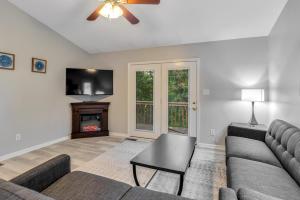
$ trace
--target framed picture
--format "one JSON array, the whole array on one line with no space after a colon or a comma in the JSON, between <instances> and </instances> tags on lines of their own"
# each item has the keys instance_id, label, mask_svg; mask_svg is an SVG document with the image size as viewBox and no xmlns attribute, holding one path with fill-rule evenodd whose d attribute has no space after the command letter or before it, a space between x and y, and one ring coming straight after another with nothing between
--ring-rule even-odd
<instances>
[{"instance_id":1,"label":"framed picture","mask_svg":"<svg viewBox=\"0 0 300 200\"><path fill-rule=\"evenodd\" d=\"M15 55L13 54L8 53L0 52L0 69L13 70L15 69Z\"/></svg>"},{"instance_id":2,"label":"framed picture","mask_svg":"<svg viewBox=\"0 0 300 200\"><path fill-rule=\"evenodd\" d=\"M41 73L46 73L47 67L47 60L45 60L37 58L32 58L32 72Z\"/></svg>"}]
</instances>

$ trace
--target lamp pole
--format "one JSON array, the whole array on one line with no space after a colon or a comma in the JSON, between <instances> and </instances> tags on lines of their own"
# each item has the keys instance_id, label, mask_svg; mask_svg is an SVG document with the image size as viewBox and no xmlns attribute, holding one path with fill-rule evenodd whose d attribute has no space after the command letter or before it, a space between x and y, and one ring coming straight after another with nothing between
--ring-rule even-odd
<instances>
[{"instance_id":1,"label":"lamp pole","mask_svg":"<svg viewBox=\"0 0 300 200\"><path fill-rule=\"evenodd\" d=\"M258 123L255 116L254 111L254 107L255 103L256 102L252 101L252 114L249 124L253 126L259 125L258 124Z\"/></svg>"}]
</instances>

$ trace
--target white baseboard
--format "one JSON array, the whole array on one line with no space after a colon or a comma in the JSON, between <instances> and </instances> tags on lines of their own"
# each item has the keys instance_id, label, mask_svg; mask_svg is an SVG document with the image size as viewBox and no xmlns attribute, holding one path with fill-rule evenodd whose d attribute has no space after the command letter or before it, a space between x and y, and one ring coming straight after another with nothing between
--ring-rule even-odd
<instances>
[{"instance_id":1,"label":"white baseboard","mask_svg":"<svg viewBox=\"0 0 300 200\"><path fill-rule=\"evenodd\" d=\"M127 133L115 132L110 132L109 134L110 136L123 137L128 137L128 134Z\"/></svg>"},{"instance_id":2,"label":"white baseboard","mask_svg":"<svg viewBox=\"0 0 300 200\"><path fill-rule=\"evenodd\" d=\"M67 137L64 137L54 140L40 144L27 148L11 153L1 156L0 157L0 161L2 161L15 157L19 156L32 151L54 144L70 139L70 136L65 136Z\"/></svg>"},{"instance_id":3,"label":"white baseboard","mask_svg":"<svg viewBox=\"0 0 300 200\"><path fill-rule=\"evenodd\" d=\"M206 143L198 143L198 145L203 147L215 149L225 151L225 146L221 145L210 144Z\"/></svg>"}]
</instances>

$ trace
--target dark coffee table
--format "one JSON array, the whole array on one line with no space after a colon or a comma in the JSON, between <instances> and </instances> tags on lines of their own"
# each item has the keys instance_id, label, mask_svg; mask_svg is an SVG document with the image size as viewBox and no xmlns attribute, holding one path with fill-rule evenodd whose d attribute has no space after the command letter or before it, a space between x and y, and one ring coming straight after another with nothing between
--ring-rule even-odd
<instances>
[{"instance_id":1,"label":"dark coffee table","mask_svg":"<svg viewBox=\"0 0 300 200\"><path fill-rule=\"evenodd\" d=\"M182 191L184 178L185 173L190 164L195 148L196 142L196 138L184 136L167 134L163 134L156 140L147 148L130 161L133 166L133 173L135 182L138 187L139 184L136 173L136 166L140 166L144 167L163 171L178 174L180 175L180 183L178 193L179 197Z\"/></svg>"}]
</instances>

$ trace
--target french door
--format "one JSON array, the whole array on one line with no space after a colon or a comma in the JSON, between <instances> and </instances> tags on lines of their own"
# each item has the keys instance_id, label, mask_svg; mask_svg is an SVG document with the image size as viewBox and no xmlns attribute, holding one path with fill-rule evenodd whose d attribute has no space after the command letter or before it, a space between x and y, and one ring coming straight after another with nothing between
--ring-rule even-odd
<instances>
[{"instance_id":1,"label":"french door","mask_svg":"<svg viewBox=\"0 0 300 200\"><path fill-rule=\"evenodd\" d=\"M148 65L132 65L129 72L129 96L129 108L130 106L129 115L129 131L130 135L139 137L154 138L158 137L160 134L161 121L159 120L161 115L160 91L161 79L161 64L150 64Z\"/></svg>"},{"instance_id":2,"label":"french door","mask_svg":"<svg viewBox=\"0 0 300 200\"><path fill-rule=\"evenodd\" d=\"M197 62L165 62L167 63L149 64L133 64L129 66L129 133L131 136L151 138L157 138L161 133L178 134L196 137L197 127Z\"/></svg>"}]
</instances>

